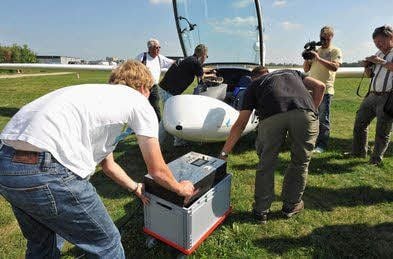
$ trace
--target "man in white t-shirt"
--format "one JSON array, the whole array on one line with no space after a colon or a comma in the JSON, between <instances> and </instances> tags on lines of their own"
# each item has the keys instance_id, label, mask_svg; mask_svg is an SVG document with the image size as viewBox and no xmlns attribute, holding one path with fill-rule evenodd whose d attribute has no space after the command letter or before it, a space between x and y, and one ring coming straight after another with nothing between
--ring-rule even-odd
<instances>
[{"instance_id":1,"label":"man in white t-shirt","mask_svg":"<svg viewBox=\"0 0 393 259\"><path fill-rule=\"evenodd\" d=\"M65 87L47 94L24 106L8 123L0 135L0 192L11 205L27 243L26 255L36 258L59 258L62 244L65 239L79 247L92 257L107 258L125 258L120 235L89 179L98 164L102 167L103 172L119 185L136 194L145 204L149 201L142 194L142 185L133 181L114 159L113 152L118 142L129 132L135 132L142 155L148 171L156 182L186 198L194 194L194 187L190 181L177 182L162 156L158 141L158 122L153 109L147 99L153 80L148 69L138 61L128 61L113 71L108 84L90 84Z\"/></svg>"},{"instance_id":2,"label":"man in white t-shirt","mask_svg":"<svg viewBox=\"0 0 393 259\"><path fill-rule=\"evenodd\" d=\"M150 93L149 100L155 111L159 121L161 120L161 116L159 102L158 85L162 69L168 69L174 62L174 60L168 58L160 54L161 45L157 39L151 39L147 42L148 52L144 52L140 54L136 57L136 60L140 61L145 64L152 74L154 81L154 85L151 89Z\"/></svg>"}]
</instances>

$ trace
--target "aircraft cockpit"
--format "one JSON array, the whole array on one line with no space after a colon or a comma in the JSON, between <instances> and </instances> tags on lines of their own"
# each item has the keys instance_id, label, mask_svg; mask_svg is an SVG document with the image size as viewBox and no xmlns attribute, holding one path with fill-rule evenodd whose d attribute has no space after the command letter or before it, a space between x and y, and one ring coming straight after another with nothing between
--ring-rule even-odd
<instances>
[{"instance_id":1,"label":"aircraft cockpit","mask_svg":"<svg viewBox=\"0 0 393 259\"><path fill-rule=\"evenodd\" d=\"M208 48L208 58L204 65L215 69L218 76L223 78L228 92L232 92L243 76L249 76L252 68L258 65L263 65L265 52L259 47L263 45L262 22L262 15L259 0L249 1L230 1L224 0L206 1L184 0L173 0L173 6L179 40L184 56L192 55L195 47L201 43L205 44Z\"/></svg>"}]
</instances>

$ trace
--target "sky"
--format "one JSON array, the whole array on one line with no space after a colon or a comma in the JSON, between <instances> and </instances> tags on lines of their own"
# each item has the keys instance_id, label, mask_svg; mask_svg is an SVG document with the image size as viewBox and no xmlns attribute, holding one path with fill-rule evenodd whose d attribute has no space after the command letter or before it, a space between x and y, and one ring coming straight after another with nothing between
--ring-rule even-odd
<instances>
[{"instance_id":1,"label":"sky","mask_svg":"<svg viewBox=\"0 0 393 259\"><path fill-rule=\"evenodd\" d=\"M169 56L181 56L182 53L173 12L172 0L116 0L112 1L94 0L70 0L64 1L42 0L1 0L2 6L0 29L0 45L27 44L37 55L60 55L92 60L105 59L105 57L133 58L147 49L146 42L151 38L157 38L161 44L161 54ZM321 27L328 25L335 29L333 44L342 49L344 62L355 62L375 53L376 49L371 36L374 29L385 24L393 24L393 0L313 0L260 0L264 30L263 35L266 53L265 61L279 63L302 63L301 53L304 45L308 40L318 40ZM257 23L255 13L254 0L179 0L178 13L197 25L194 30L184 32L186 47L192 49L197 43L206 43L209 48L209 61L255 61L257 56L256 51L257 34L255 30ZM183 19L180 23L182 29L189 28Z\"/></svg>"}]
</instances>

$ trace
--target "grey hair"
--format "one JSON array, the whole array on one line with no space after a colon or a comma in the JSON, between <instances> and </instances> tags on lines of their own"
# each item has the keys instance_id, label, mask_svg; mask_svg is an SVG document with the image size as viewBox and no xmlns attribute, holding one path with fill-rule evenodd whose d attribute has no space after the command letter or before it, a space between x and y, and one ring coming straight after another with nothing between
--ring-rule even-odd
<instances>
[{"instance_id":1,"label":"grey hair","mask_svg":"<svg viewBox=\"0 0 393 259\"><path fill-rule=\"evenodd\" d=\"M194 53L197 57L201 57L206 54L208 50L206 46L204 44L200 44L196 46L194 52Z\"/></svg>"},{"instance_id":2,"label":"grey hair","mask_svg":"<svg viewBox=\"0 0 393 259\"><path fill-rule=\"evenodd\" d=\"M375 29L372 35L373 39L374 39L378 36L389 37L393 36L393 30L392 26L388 25L383 25L385 26L378 27Z\"/></svg>"},{"instance_id":3,"label":"grey hair","mask_svg":"<svg viewBox=\"0 0 393 259\"><path fill-rule=\"evenodd\" d=\"M147 43L147 47L150 48L154 46L159 46L160 44L158 40L153 38L151 38Z\"/></svg>"}]
</instances>

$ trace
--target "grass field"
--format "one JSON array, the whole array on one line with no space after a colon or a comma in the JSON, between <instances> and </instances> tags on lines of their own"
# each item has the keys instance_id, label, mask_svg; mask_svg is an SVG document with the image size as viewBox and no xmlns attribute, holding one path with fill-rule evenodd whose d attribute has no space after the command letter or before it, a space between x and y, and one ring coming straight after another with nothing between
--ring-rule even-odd
<instances>
[{"instance_id":1,"label":"grass field","mask_svg":"<svg viewBox=\"0 0 393 259\"><path fill-rule=\"evenodd\" d=\"M272 207L273 213L266 225L260 225L252 219L250 211L252 207L254 186L255 169L257 162L253 141L255 137L255 132L243 137L228 159L228 171L233 174L231 200L233 212L229 217L199 248L191 257L198 258L295 258L302 257L333 258L344 257L367 258L393 258L393 147L388 149L382 166L377 167L368 164L366 159L343 159L342 152L350 150L354 116L361 100L355 93L359 78L351 79L338 78L336 84L336 93L332 105L332 125L330 149L326 153L314 155L310 165L308 182L304 197L306 210L292 219L283 219L280 215L281 204L280 195L284 170L290 158L287 146L283 148L275 175L276 200ZM113 183L98 169L92 181L103 200L111 216L121 231L123 244L128 258L171 258L174 252L160 242L150 250L145 245L146 238L142 232L143 222L143 211L140 201ZM74 74L58 76L11 79L0 79L0 130L21 106L50 91L67 85L87 83L105 83L109 73L101 72L81 72L78 80ZM8 203L0 196L0 258L20 258L24 256L25 242ZM117 160L132 177L140 181L146 172L142 158L134 137L130 137L125 142L120 143L115 154ZM204 144L195 143L188 147L177 148L163 154L168 162L192 150L210 155L217 155L224 143ZM63 250L64 258L73 258L83 253L69 244ZM375 127L373 123L369 135L373 140Z\"/></svg>"}]
</instances>

